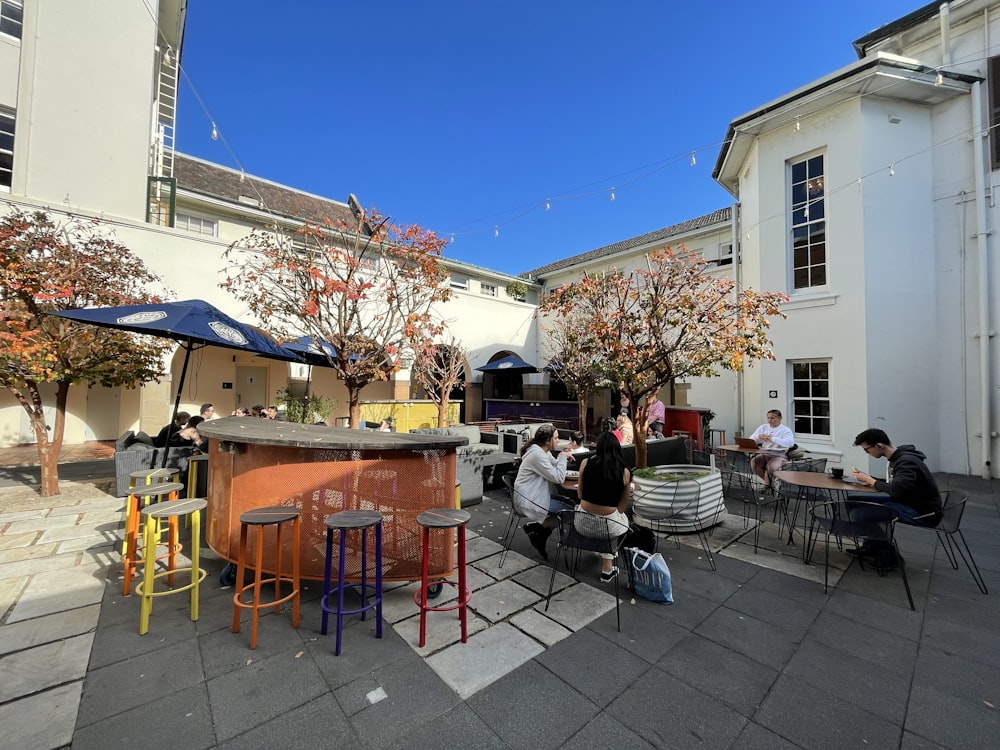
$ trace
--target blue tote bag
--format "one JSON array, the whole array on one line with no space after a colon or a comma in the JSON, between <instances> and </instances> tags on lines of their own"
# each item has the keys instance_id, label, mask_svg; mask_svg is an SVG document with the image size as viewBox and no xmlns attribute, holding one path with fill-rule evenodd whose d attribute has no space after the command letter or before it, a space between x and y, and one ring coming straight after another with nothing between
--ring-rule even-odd
<instances>
[{"instance_id":1,"label":"blue tote bag","mask_svg":"<svg viewBox=\"0 0 1000 750\"><path fill-rule=\"evenodd\" d=\"M634 592L638 595L651 601L660 602L669 604L673 602L671 579L669 568L661 554L644 552L639 548L626 548L626 554L630 556L630 571Z\"/></svg>"}]
</instances>

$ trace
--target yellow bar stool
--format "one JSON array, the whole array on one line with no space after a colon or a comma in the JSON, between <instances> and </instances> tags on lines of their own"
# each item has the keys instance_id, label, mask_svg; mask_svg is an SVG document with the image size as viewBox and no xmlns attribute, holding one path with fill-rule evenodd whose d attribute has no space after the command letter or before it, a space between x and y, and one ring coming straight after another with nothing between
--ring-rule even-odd
<instances>
[{"instance_id":1,"label":"yellow bar stool","mask_svg":"<svg viewBox=\"0 0 1000 750\"><path fill-rule=\"evenodd\" d=\"M256 649L260 610L273 607L274 614L278 614L282 603L292 601L292 626L297 629L300 624L300 514L298 509L287 506L272 506L247 511L240 515L241 531L237 562L232 628L232 633L240 633L242 609L251 610L251 626L250 649ZM264 540L265 527L273 525L277 529L274 550L274 575L265 578L264 557L265 553ZM288 522L292 523L292 566L291 577L282 573L282 528ZM254 575L253 583L244 585L244 576L247 566L248 531L251 526L257 527L253 565ZM274 586L273 598L262 602L262 589L264 585ZM285 596L281 596L281 584L290 584L290 591ZM252 598L250 602L243 601L243 595L252 589Z\"/></svg>"},{"instance_id":2,"label":"yellow bar stool","mask_svg":"<svg viewBox=\"0 0 1000 750\"><path fill-rule=\"evenodd\" d=\"M144 550L155 550L164 522L176 530L178 517L185 516L191 518L191 566L179 569L175 568L173 558L168 570L156 572L157 560L155 553L144 555L143 579L136 585L136 592L141 598L139 635L147 633L154 598L190 591L190 621L197 621L199 616L199 589L201 581L207 576L207 571L200 567L200 513L208 504L203 498L190 498L173 502L161 502L143 509L141 513L145 521ZM172 587L173 574L190 574L190 581L185 586ZM171 589L155 591L155 582L166 576Z\"/></svg>"},{"instance_id":3,"label":"yellow bar stool","mask_svg":"<svg viewBox=\"0 0 1000 750\"><path fill-rule=\"evenodd\" d=\"M179 483L162 483L154 485L139 485L131 491L126 500L125 552L122 557L124 572L122 593L126 596L130 594L131 584L140 560L144 560L148 557L155 560L159 537L155 538L153 547L145 546L145 533L142 557L139 552L139 534L141 513L153 503L170 501L176 503L185 487ZM176 554L181 549L178 539L176 519L167 525L169 529L168 547L166 555L170 560L170 567L174 566Z\"/></svg>"},{"instance_id":4,"label":"yellow bar stool","mask_svg":"<svg viewBox=\"0 0 1000 750\"><path fill-rule=\"evenodd\" d=\"M179 469L167 467L158 469L138 470L130 473L129 486L130 491L138 486L159 484L169 482L178 482L180 475ZM123 538L122 549L123 556L126 551L126 540ZM140 538L142 533L140 528L139 532ZM145 504L149 505L149 499Z\"/></svg>"},{"instance_id":5,"label":"yellow bar stool","mask_svg":"<svg viewBox=\"0 0 1000 750\"><path fill-rule=\"evenodd\" d=\"M206 453L190 456L188 466L188 474L187 497L195 497L199 496L198 488L201 472L207 476L209 456Z\"/></svg>"}]
</instances>

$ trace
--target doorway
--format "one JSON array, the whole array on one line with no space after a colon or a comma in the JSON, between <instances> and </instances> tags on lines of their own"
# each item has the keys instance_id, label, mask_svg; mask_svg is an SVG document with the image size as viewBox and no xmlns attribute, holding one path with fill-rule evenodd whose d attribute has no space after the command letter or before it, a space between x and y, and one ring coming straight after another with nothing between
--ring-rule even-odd
<instances>
[{"instance_id":1,"label":"doorway","mask_svg":"<svg viewBox=\"0 0 1000 750\"><path fill-rule=\"evenodd\" d=\"M254 405L260 404L266 406L270 405L268 398L267 379L268 371L267 367L236 366L236 407L243 407L249 409Z\"/></svg>"}]
</instances>

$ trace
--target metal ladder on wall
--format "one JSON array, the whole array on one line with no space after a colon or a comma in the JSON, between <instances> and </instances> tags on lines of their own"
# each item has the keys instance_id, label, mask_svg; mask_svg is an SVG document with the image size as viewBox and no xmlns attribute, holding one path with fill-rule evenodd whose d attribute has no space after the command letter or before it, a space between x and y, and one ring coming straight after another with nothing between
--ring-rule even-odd
<instances>
[{"instance_id":1,"label":"metal ladder on wall","mask_svg":"<svg viewBox=\"0 0 1000 750\"><path fill-rule=\"evenodd\" d=\"M156 119L151 152L148 216L150 223L168 226L173 226L173 183L175 126L178 92L178 63L176 54L169 46L166 51L160 53L156 89Z\"/></svg>"}]
</instances>

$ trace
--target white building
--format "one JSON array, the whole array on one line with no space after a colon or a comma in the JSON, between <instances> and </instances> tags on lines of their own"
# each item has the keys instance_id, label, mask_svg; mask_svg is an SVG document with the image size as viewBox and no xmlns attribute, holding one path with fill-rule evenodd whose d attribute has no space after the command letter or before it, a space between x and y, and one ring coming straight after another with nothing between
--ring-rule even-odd
<instances>
[{"instance_id":1,"label":"white building","mask_svg":"<svg viewBox=\"0 0 1000 750\"><path fill-rule=\"evenodd\" d=\"M467 394L466 420L479 419L481 377L473 369L508 351L538 363L544 358L532 305L544 289L578 278L583 268L634 267L644 252L670 243L698 250L745 286L786 292L788 318L772 328L777 360L758 364L744 374L688 383L687 403L709 407L729 435L755 428L768 408L780 408L804 448L847 466L864 464L852 437L867 426L883 427L897 443L914 443L928 454L932 469L986 475L999 459L996 322L998 311L991 233L997 219L992 192L1000 157L994 126L1000 116L1000 89L994 93L1000 0L932 3L854 42L859 60L732 121L713 176L737 201L732 207L533 270L526 301L511 300L503 291L513 276L449 261L457 298L442 310L456 336L472 351L468 368L478 382ZM99 216L182 298L201 297L238 316L243 313L218 285L224 247L257 226L352 212L352 198L339 203L173 153L173 108L186 5L184 0L128 4L28 3L0 0L0 189L9 204ZM133 391L73 390L66 441L110 437L137 426L156 429L168 419L170 382ZM265 401L296 372L286 365L206 349L194 391L184 390L185 406L212 400L223 414L240 400ZM0 393L0 445L27 438L16 403ZM400 398L410 391L405 371L395 383L371 385L363 399ZM263 376L264 396L237 392L250 373ZM316 385L340 400L337 383L326 373ZM594 404L599 416L610 402Z\"/></svg>"}]
</instances>

